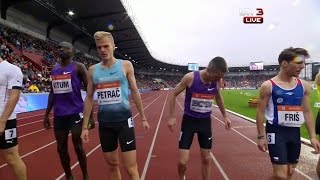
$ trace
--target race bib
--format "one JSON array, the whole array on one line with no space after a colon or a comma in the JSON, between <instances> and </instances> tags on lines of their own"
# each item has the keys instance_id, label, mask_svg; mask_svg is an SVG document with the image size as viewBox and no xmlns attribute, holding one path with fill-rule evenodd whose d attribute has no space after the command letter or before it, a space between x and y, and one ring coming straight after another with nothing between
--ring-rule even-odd
<instances>
[{"instance_id":1,"label":"race bib","mask_svg":"<svg viewBox=\"0 0 320 180\"><path fill-rule=\"evenodd\" d=\"M283 106L278 106L278 124L282 126L293 127L300 127L304 122L304 117L301 106L295 106L281 105Z\"/></svg>"},{"instance_id":2,"label":"race bib","mask_svg":"<svg viewBox=\"0 0 320 180\"><path fill-rule=\"evenodd\" d=\"M69 93L73 91L71 81L71 74L66 74L62 75L58 75L52 76L52 85L54 94L58 94Z\"/></svg>"},{"instance_id":3,"label":"race bib","mask_svg":"<svg viewBox=\"0 0 320 180\"><path fill-rule=\"evenodd\" d=\"M129 128L134 127L134 125L133 118L131 117L129 118L128 119L128 126Z\"/></svg>"},{"instance_id":4,"label":"race bib","mask_svg":"<svg viewBox=\"0 0 320 180\"><path fill-rule=\"evenodd\" d=\"M210 112L212 111L212 107L214 98L214 95L208 94L193 93L192 96L190 104L190 110L201 113L205 113Z\"/></svg>"},{"instance_id":5,"label":"race bib","mask_svg":"<svg viewBox=\"0 0 320 180\"><path fill-rule=\"evenodd\" d=\"M17 133L16 128L11 128L13 129L6 129L5 132L5 140L9 140L17 137Z\"/></svg>"},{"instance_id":6,"label":"race bib","mask_svg":"<svg viewBox=\"0 0 320 180\"><path fill-rule=\"evenodd\" d=\"M99 105L113 104L117 104L122 102L122 101L120 82L111 82L106 83L96 84L97 100Z\"/></svg>"},{"instance_id":7,"label":"race bib","mask_svg":"<svg viewBox=\"0 0 320 180\"><path fill-rule=\"evenodd\" d=\"M275 133L267 133L266 136L267 134L267 139L266 137L268 144L275 144Z\"/></svg>"},{"instance_id":8,"label":"race bib","mask_svg":"<svg viewBox=\"0 0 320 180\"><path fill-rule=\"evenodd\" d=\"M315 102L314 107L316 108L320 108L320 102Z\"/></svg>"}]
</instances>

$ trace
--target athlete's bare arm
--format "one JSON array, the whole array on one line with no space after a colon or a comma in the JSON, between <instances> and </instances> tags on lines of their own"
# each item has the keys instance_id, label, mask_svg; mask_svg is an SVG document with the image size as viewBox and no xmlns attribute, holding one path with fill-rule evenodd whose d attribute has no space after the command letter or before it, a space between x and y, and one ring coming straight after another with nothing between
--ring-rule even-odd
<instances>
[{"instance_id":1,"label":"athlete's bare arm","mask_svg":"<svg viewBox=\"0 0 320 180\"><path fill-rule=\"evenodd\" d=\"M8 77L8 87L9 85L8 94L9 98L4 108L3 112L0 117L0 124L1 122L0 129L0 135L2 134L5 128L5 125L8 119L13 112L16 105L19 100L22 86L23 75L20 69L18 71L14 73L10 73ZM17 69L12 69L12 71L13 71Z\"/></svg>"},{"instance_id":2,"label":"athlete's bare arm","mask_svg":"<svg viewBox=\"0 0 320 180\"><path fill-rule=\"evenodd\" d=\"M311 92L311 88L309 83L303 80L300 81L302 82L304 89L304 93L302 101L302 108L305 120L305 122L310 138L311 143L317 152L319 152L320 148L320 145L316 137L315 130L315 126L314 124L312 112L310 106L310 102L309 100Z\"/></svg>"},{"instance_id":3,"label":"athlete's bare arm","mask_svg":"<svg viewBox=\"0 0 320 180\"><path fill-rule=\"evenodd\" d=\"M320 73L318 73L315 78L315 81L314 81L316 85L318 85L319 87L320 83Z\"/></svg>"},{"instance_id":4,"label":"athlete's bare arm","mask_svg":"<svg viewBox=\"0 0 320 180\"><path fill-rule=\"evenodd\" d=\"M266 107L268 102L271 95L271 85L270 81L266 81L264 82L263 82L260 88L259 93L258 104L257 108L256 121L257 126L258 136L264 136L265 134L265 132L264 125L263 125L265 117L264 116Z\"/></svg>"},{"instance_id":5,"label":"athlete's bare arm","mask_svg":"<svg viewBox=\"0 0 320 180\"><path fill-rule=\"evenodd\" d=\"M231 122L227 116L226 113L224 105L224 103L223 99L221 95L221 91L220 89L222 88L220 88L222 84L220 82L222 81L219 81L219 83L217 83L217 92L215 97L216 101L217 104L224 119L225 127L228 131L231 127Z\"/></svg>"},{"instance_id":6,"label":"athlete's bare arm","mask_svg":"<svg viewBox=\"0 0 320 180\"><path fill-rule=\"evenodd\" d=\"M138 111L141 117L142 123L142 125L146 132L147 131L148 131L150 127L144 113L142 102L139 90L138 89L136 84L136 80L134 74L134 69L132 63L129 61L123 61L123 66L129 85L129 86L131 90L131 94Z\"/></svg>"},{"instance_id":7,"label":"athlete's bare arm","mask_svg":"<svg viewBox=\"0 0 320 180\"><path fill-rule=\"evenodd\" d=\"M190 87L192 83L193 79L193 73L188 73L183 77L181 81L170 94L168 99L169 103L169 110L170 108L169 114L169 118L171 118L175 117L175 103L176 97L188 87Z\"/></svg>"},{"instance_id":8,"label":"athlete's bare arm","mask_svg":"<svg viewBox=\"0 0 320 180\"><path fill-rule=\"evenodd\" d=\"M77 62L77 65L78 75L82 81L86 90L87 87L88 79L87 74L87 70L84 64Z\"/></svg>"},{"instance_id":9,"label":"athlete's bare arm","mask_svg":"<svg viewBox=\"0 0 320 180\"><path fill-rule=\"evenodd\" d=\"M145 114L144 112L142 103L140 94L136 84L136 80L134 74L134 69L132 63L129 61L123 61L124 64L123 65L125 69L126 74L129 85L129 86L131 90L132 97L134 101L142 119L142 120L146 120Z\"/></svg>"},{"instance_id":10,"label":"athlete's bare arm","mask_svg":"<svg viewBox=\"0 0 320 180\"><path fill-rule=\"evenodd\" d=\"M3 112L0 118L0 122L5 125L8 119L12 113L18 101L19 101L20 93L21 90L19 89L9 89L8 91L8 95L10 96L6 104ZM3 132L5 127L4 125L3 128L1 126L0 131L0 136Z\"/></svg>"},{"instance_id":11,"label":"athlete's bare arm","mask_svg":"<svg viewBox=\"0 0 320 180\"><path fill-rule=\"evenodd\" d=\"M175 105L176 97L183 91L188 87L190 87L193 81L193 77L194 77L192 72L187 74L182 78L182 80L181 81L170 94L168 99L169 101L169 119L167 124L170 130L173 132L174 128L175 124L176 126L175 109Z\"/></svg>"},{"instance_id":12,"label":"athlete's bare arm","mask_svg":"<svg viewBox=\"0 0 320 180\"><path fill-rule=\"evenodd\" d=\"M90 67L87 74L87 78L88 82L87 83L87 92L84 104L84 115L83 126L83 130L87 130L88 127L87 127L89 120L93 105L93 101L94 101L93 97L95 88L94 86L93 79L93 75L94 65Z\"/></svg>"},{"instance_id":13,"label":"athlete's bare arm","mask_svg":"<svg viewBox=\"0 0 320 180\"><path fill-rule=\"evenodd\" d=\"M52 128L51 127L49 119L49 115L53 107L53 99L54 101L53 90L52 85L51 83L50 88L51 88L49 93L48 98L47 106L44 118L43 124L46 129Z\"/></svg>"},{"instance_id":14,"label":"athlete's bare arm","mask_svg":"<svg viewBox=\"0 0 320 180\"><path fill-rule=\"evenodd\" d=\"M77 62L78 70L78 75L81 79L83 83L85 90L86 91L88 83L88 72L84 64ZM89 119L90 122L91 120L91 123L94 123L93 120L93 108L92 108ZM91 127L95 125L93 124L93 125L89 123L88 127L89 126L91 126Z\"/></svg>"},{"instance_id":15,"label":"athlete's bare arm","mask_svg":"<svg viewBox=\"0 0 320 180\"><path fill-rule=\"evenodd\" d=\"M264 82L263 82L260 88L259 93L258 105L257 108L256 121L258 136L258 146L261 151L265 151L267 150L267 146L265 134L265 129L263 124L265 119L264 115L267 104L271 95L271 86L272 86L270 81L266 81Z\"/></svg>"},{"instance_id":16,"label":"athlete's bare arm","mask_svg":"<svg viewBox=\"0 0 320 180\"><path fill-rule=\"evenodd\" d=\"M224 103L223 99L221 95L221 89L220 91L221 84L219 83L217 83L217 89L218 87L217 92L215 96L215 99L218 106L224 118L228 117L226 115L225 106L224 108Z\"/></svg>"}]
</instances>

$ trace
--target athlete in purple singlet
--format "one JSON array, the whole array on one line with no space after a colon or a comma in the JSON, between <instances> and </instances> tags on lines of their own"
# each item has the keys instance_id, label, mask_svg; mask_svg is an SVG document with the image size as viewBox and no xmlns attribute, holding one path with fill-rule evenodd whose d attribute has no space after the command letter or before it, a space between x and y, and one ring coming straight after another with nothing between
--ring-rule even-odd
<instances>
[{"instance_id":1,"label":"athlete in purple singlet","mask_svg":"<svg viewBox=\"0 0 320 180\"><path fill-rule=\"evenodd\" d=\"M70 163L70 157L68 151L68 137L69 131L71 131L74 148L77 155L82 172L84 180L88 180L86 155L83 149L82 142L80 137L82 129L83 119L83 110L84 106L81 91L82 86L87 87L87 71L85 66L81 63L73 61L73 47L70 43L62 42L60 44L59 55L61 59L61 63L54 66L51 73L52 81L52 87L49 95L47 108L44 119L44 125L46 129L50 128L49 114L53 106L54 109L54 132L57 143L57 148L60 158L67 180L74 180L71 170Z\"/></svg>"},{"instance_id":2,"label":"athlete in purple singlet","mask_svg":"<svg viewBox=\"0 0 320 180\"><path fill-rule=\"evenodd\" d=\"M211 116L214 100L215 99L220 110L223 116L226 129L230 130L230 120L227 118L222 97L220 94L220 81L224 76L227 71L227 65L223 57L216 57L211 60L207 68L203 70L191 72L185 75L169 97L170 111L168 126L172 132L176 123L176 119L174 113L176 97L183 91L186 89L184 113L181 128L179 143L180 155L178 165L178 171L180 180L185 179L186 166L189 156L189 152L192 142L194 134L197 133L198 137L198 141L201 149L202 169L202 179L207 180L211 179L211 172L210 153L212 145Z\"/></svg>"}]
</instances>

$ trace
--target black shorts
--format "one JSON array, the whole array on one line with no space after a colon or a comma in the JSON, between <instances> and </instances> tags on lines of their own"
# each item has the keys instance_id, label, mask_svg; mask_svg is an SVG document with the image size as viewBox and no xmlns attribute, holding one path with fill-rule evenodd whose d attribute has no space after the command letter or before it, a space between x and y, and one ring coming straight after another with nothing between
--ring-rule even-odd
<instances>
[{"instance_id":1,"label":"black shorts","mask_svg":"<svg viewBox=\"0 0 320 180\"><path fill-rule=\"evenodd\" d=\"M82 127L83 121L83 117L82 113L77 114L62 116L55 116L54 119L54 130L70 130L74 127L78 125L81 125Z\"/></svg>"},{"instance_id":2,"label":"black shorts","mask_svg":"<svg viewBox=\"0 0 320 180\"><path fill-rule=\"evenodd\" d=\"M320 135L320 109L317 114L315 125L315 128L316 134Z\"/></svg>"},{"instance_id":3,"label":"black shorts","mask_svg":"<svg viewBox=\"0 0 320 180\"><path fill-rule=\"evenodd\" d=\"M6 122L6 126L4 132L0 137L0 149L7 149L16 146L18 143L18 138L16 124L17 126L17 120L15 119L11 119L13 120L9 120Z\"/></svg>"},{"instance_id":4,"label":"black shorts","mask_svg":"<svg viewBox=\"0 0 320 180\"><path fill-rule=\"evenodd\" d=\"M133 118L129 118L129 119L124 121L118 122L111 122L107 123L99 122L99 133L101 145L103 152L110 152L116 150L118 146L118 142L120 143L121 151L124 152L134 150L136 149L135 135L134 131Z\"/></svg>"},{"instance_id":5,"label":"black shorts","mask_svg":"<svg viewBox=\"0 0 320 180\"><path fill-rule=\"evenodd\" d=\"M183 118L181 128L179 143L179 149L190 149L193 139L194 133L197 133L198 137L198 141L201 148L206 149L211 149L212 147L212 135L211 122L211 118L203 119L194 118L184 114Z\"/></svg>"},{"instance_id":6,"label":"black shorts","mask_svg":"<svg viewBox=\"0 0 320 180\"><path fill-rule=\"evenodd\" d=\"M266 130L269 154L272 163L275 164L283 165L288 164L297 164L299 160L300 153L301 147L300 132L300 128L298 127L285 127L272 125L268 123L266 123Z\"/></svg>"}]
</instances>

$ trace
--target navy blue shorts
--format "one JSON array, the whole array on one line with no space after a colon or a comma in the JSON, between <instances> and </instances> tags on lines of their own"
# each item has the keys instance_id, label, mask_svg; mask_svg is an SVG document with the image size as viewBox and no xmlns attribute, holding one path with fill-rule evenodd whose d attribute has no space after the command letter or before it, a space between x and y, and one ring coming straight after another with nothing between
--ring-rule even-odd
<instances>
[{"instance_id":1,"label":"navy blue shorts","mask_svg":"<svg viewBox=\"0 0 320 180\"><path fill-rule=\"evenodd\" d=\"M300 152L301 148L300 129L299 127L287 127L272 125L268 123L266 123L266 132L267 136L266 138L268 143L269 155L272 163L275 164L283 165L288 164L297 164L299 160Z\"/></svg>"},{"instance_id":2,"label":"navy blue shorts","mask_svg":"<svg viewBox=\"0 0 320 180\"><path fill-rule=\"evenodd\" d=\"M316 134L320 135L320 109L317 114L316 120L315 127Z\"/></svg>"},{"instance_id":3,"label":"navy blue shorts","mask_svg":"<svg viewBox=\"0 0 320 180\"><path fill-rule=\"evenodd\" d=\"M179 149L190 149L193 139L194 134L197 133L198 137L198 141L201 148L206 149L211 149L212 147L212 137L211 122L211 118L203 119L196 118L188 116L189 115L184 115L183 118L181 128L180 138L179 143Z\"/></svg>"},{"instance_id":4,"label":"navy blue shorts","mask_svg":"<svg viewBox=\"0 0 320 180\"><path fill-rule=\"evenodd\" d=\"M128 118L130 119L118 122L99 122L99 134L101 145L103 152L111 152L117 149L118 147L118 142L119 142L121 149L122 152L130 151L132 150L136 150L136 147L135 136L133 118Z\"/></svg>"},{"instance_id":5,"label":"navy blue shorts","mask_svg":"<svg viewBox=\"0 0 320 180\"><path fill-rule=\"evenodd\" d=\"M18 144L17 131L16 124L17 126L17 120L15 119L11 119L13 120L9 120L6 122L6 126L4 132L0 137L0 149L7 149L16 146Z\"/></svg>"},{"instance_id":6,"label":"navy blue shorts","mask_svg":"<svg viewBox=\"0 0 320 180\"><path fill-rule=\"evenodd\" d=\"M54 130L70 130L74 127L80 125L82 126L83 122L83 117L82 113L77 114L62 116L54 116Z\"/></svg>"}]
</instances>

